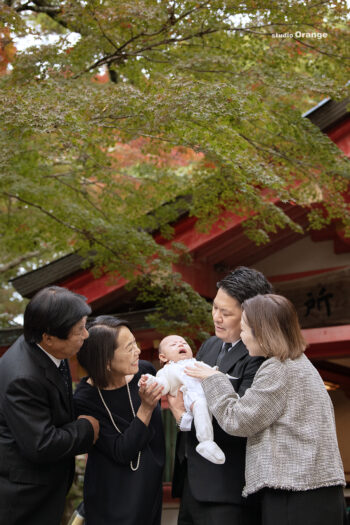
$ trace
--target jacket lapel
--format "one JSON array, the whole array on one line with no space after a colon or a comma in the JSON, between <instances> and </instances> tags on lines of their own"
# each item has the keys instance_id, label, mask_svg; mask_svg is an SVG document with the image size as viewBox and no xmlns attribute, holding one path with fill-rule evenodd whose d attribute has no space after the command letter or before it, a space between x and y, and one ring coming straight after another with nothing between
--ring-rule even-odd
<instances>
[{"instance_id":1,"label":"jacket lapel","mask_svg":"<svg viewBox=\"0 0 350 525\"><path fill-rule=\"evenodd\" d=\"M211 366L215 366L217 361L218 355L222 347L223 342L221 339L217 338L212 345L205 353L203 357L204 357L204 359L200 359L198 360L202 360L207 364Z\"/></svg>"},{"instance_id":2,"label":"jacket lapel","mask_svg":"<svg viewBox=\"0 0 350 525\"><path fill-rule=\"evenodd\" d=\"M63 403L69 412L72 413L72 396L68 395L63 377L57 367L49 357L39 348L34 344L30 345L31 352L34 358L38 365L42 368L46 378L58 389L61 395ZM69 370L68 363L67 365Z\"/></svg>"},{"instance_id":3,"label":"jacket lapel","mask_svg":"<svg viewBox=\"0 0 350 525\"><path fill-rule=\"evenodd\" d=\"M71 400L72 396L68 394L64 380L60 372L56 366L52 361L45 368L45 374L47 379L52 383L53 383L60 393L65 406L66 406L71 414L72 408L72 404ZM53 366L48 366L51 364Z\"/></svg>"}]
</instances>

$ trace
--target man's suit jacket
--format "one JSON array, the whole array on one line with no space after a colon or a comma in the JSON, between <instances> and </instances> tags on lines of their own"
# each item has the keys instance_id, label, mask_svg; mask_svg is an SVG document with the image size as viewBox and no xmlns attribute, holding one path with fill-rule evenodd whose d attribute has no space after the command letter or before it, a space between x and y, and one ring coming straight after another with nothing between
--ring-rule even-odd
<instances>
[{"instance_id":1,"label":"man's suit jacket","mask_svg":"<svg viewBox=\"0 0 350 525\"><path fill-rule=\"evenodd\" d=\"M0 523L6 525L59 525L62 516L66 494L70 487L74 473L74 455L86 452L93 442L93 427L86 419L74 420L72 400L71 383L69 393L60 372L51 359L34 344L27 344L22 335L7 351L0 360Z\"/></svg>"},{"instance_id":2,"label":"man's suit jacket","mask_svg":"<svg viewBox=\"0 0 350 525\"><path fill-rule=\"evenodd\" d=\"M225 453L226 459L224 465L216 465L206 460L194 450L198 443L193 424L191 432L179 432L177 439L173 483L173 497L181 497L186 469L190 486L192 493L197 500L203 502L229 503L242 504L241 496L244 484L245 459L246 439L229 435L224 432L213 417L214 440ZM227 373L235 378L230 381L238 394L242 396L247 388L251 386L254 376L264 359L259 357L250 357L243 342L239 341L230 352L225 355L220 365L220 371ZM224 341L214 336L204 342L195 358L215 367L217 358ZM184 458L186 448L187 462Z\"/></svg>"}]
</instances>

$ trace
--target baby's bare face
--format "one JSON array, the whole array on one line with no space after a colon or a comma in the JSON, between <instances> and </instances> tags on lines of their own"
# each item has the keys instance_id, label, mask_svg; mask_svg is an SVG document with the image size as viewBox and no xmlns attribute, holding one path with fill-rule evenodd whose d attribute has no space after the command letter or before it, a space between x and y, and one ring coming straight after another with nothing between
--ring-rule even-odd
<instances>
[{"instance_id":1,"label":"baby's bare face","mask_svg":"<svg viewBox=\"0 0 350 525\"><path fill-rule=\"evenodd\" d=\"M163 339L161 343L161 353L166 357L167 361L172 361L176 362L180 360L189 359L193 357L192 351L189 345L183 337L174 335L170 335Z\"/></svg>"}]
</instances>

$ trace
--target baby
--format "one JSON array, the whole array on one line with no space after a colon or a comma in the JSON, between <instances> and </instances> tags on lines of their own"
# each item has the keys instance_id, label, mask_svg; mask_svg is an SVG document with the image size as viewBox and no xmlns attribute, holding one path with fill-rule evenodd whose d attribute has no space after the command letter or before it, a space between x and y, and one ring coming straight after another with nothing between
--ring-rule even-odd
<instances>
[{"instance_id":1,"label":"baby","mask_svg":"<svg viewBox=\"0 0 350 525\"><path fill-rule=\"evenodd\" d=\"M186 415L190 414L191 420L193 415L195 429L197 438L199 442L195 450L206 459L217 464L223 464L225 461L225 456L223 452L214 441L212 422L203 389L199 380L189 377L183 370L188 366L193 366L196 361L193 357L192 350L184 338L176 335L171 335L162 339L159 345L159 359L165 366L157 372L156 377L149 374L143 375L139 383L148 384L155 382L163 386L163 395L169 394L175 397L179 388L183 393L184 403L187 414Z\"/></svg>"}]
</instances>

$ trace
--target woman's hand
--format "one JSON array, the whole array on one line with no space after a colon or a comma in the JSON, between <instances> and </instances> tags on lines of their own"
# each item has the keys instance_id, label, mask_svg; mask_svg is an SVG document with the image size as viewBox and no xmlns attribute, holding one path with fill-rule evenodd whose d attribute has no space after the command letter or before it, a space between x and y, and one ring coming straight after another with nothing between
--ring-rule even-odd
<instances>
[{"instance_id":1,"label":"woman's hand","mask_svg":"<svg viewBox=\"0 0 350 525\"><path fill-rule=\"evenodd\" d=\"M201 380L205 379L215 374L221 373L219 371L200 363L195 363L194 367L186 367L184 370L187 375L191 377L200 379Z\"/></svg>"},{"instance_id":2,"label":"woman's hand","mask_svg":"<svg viewBox=\"0 0 350 525\"><path fill-rule=\"evenodd\" d=\"M143 421L146 426L148 426L154 409L157 405L159 401L162 396L163 386L159 386L155 383L148 385L148 386L142 383L141 382L139 390L139 394L141 399L141 404L137 412L137 417Z\"/></svg>"},{"instance_id":3,"label":"woman's hand","mask_svg":"<svg viewBox=\"0 0 350 525\"><path fill-rule=\"evenodd\" d=\"M139 394L141 399L141 404L153 411L153 410L162 396L163 386L159 386L156 382L148 385L141 383L139 390Z\"/></svg>"}]
</instances>

